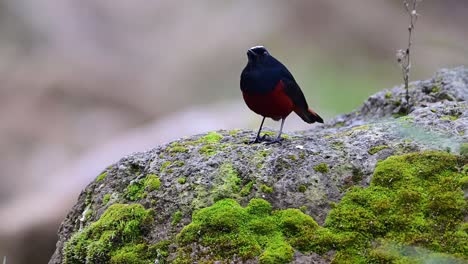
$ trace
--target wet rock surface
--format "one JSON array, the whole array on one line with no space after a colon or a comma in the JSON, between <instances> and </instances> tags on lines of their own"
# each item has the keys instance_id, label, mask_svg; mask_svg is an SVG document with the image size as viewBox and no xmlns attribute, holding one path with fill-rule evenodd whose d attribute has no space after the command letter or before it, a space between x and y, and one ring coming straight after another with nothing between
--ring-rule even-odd
<instances>
[{"instance_id":1,"label":"wet rock surface","mask_svg":"<svg viewBox=\"0 0 468 264\"><path fill-rule=\"evenodd\" d=\"M382 91L370 97L357 111L336 117L322 125L315 125L309 130L287 134L282 144L269 145L261 144L245 144L255 136L255 132L242 130L213 132L189 137L158 147L146 152L131 154L105 169L80 195L77 202L60 227L57 248L49 263L64 263L64 244L77 232L97 221L109 207L115 204L127 204L138 203L155 213L149 229L144 232L143 239L149 245L168 240L166 260L173 261L177 253L175 237L191 220L192 213L196 210L207 207L224 198L232 198L245 207L252 198L262 198L268 201L274 209L298 208L322 225L334 203L338 203L345 193L353 186L368 186L377 162L390 156L426 150L440 150L456 154L463 152L468 140L468 106L466 101L468 94L468 68L460 68L440 70L431 80L413 82L410 87L410 114L406 115L405 91L400 87ZM295 251L293 263L327 263L331 262L333 252L322 256L312 253L308 255Z\"/></svg>"}]
</instances>

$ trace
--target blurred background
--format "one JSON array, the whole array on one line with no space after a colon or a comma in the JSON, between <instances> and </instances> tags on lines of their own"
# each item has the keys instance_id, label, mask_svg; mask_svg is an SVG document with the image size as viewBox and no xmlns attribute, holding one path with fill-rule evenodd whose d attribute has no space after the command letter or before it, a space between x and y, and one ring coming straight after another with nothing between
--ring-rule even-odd
<instances>
[{"instance_id":1,"label":"blurred background","mask_svg":"<svg viewBox=\"0 0 468 264\"><path fill-rule=\"evenodd\" d=\"M406 47L408 18L400 0L377 1L373 0L218 1L78 0L0 0L0 257L8 256L7 263L46 263L55 248L56 234L60 222L74 203L80 191L106 167L125 155L137 151L143 151L177 138L216 129L246 128L257 129L261 118L248 110L242 100L239 88L239 75L246 63L246 50L253 45L263 45L289 68L302 88L311 106L326 119L355 109L370 95L379 90L400 84L402 78L395 57L395 50ZM428 78L439 68L466 64L468 60L468 5L466 0L424 0L418 10L421 15L416 25L411 80ZM286 131L306 129L307 125L294 116L286 122ZM279 123L269 122L267 126L277 130Z\"/></svg>"}]
</instances>

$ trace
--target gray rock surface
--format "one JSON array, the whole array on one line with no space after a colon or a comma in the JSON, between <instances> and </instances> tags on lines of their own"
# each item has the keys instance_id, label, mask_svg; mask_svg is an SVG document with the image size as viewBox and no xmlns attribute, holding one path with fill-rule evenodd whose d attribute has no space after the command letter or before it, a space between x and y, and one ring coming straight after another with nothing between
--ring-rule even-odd
<instances>
[{"instance_id":1,"label":"gray rock surface","mask_svg":"<svg viewBox=\"0 0 468 264\"><path fill-rule=\"evenodd\" d=\"M405 116L404 90L400 87L382 91L370 97L357 111L337 117L321 125L315 125L309 130L289 134L281 145L245 144L256 134L252 131L222 131L188 137L153 149L147 152L131 154L106 169L108 175L89 184L79 197L77 202L60 227L57 248L49 263L62 263L64 243L81 228L97 220L112 203L138 203L157 212L152 229L145 238L150 244L165 239L172 239L190 220L193 210L211 205L220 198L232 197L244 205L253 197L261 197L269 201L275 209L299 208L314 218L319 224L323 224L332 203L337 202L352 185L368 185L377 162L393 155L429 149L443 150L458 153L462 144L468 142L468 112L466 99L468 95L468 67L440 70L431 80L412 82L410 89L412 107L409 115ZM161 182L160 188L134 197L128 192L128 186L142 181L150 174L157 175ZM308 256L296 252L295 263L329 263L327 259L315 254ZM177 210L182 213L182 220L175 225L170 222ZM233 184L245 189L240 192L233 191ZM240 184L233 177L240 177ZM251 183L251 190L245 188Z\"/></svg>"}]
</instances>

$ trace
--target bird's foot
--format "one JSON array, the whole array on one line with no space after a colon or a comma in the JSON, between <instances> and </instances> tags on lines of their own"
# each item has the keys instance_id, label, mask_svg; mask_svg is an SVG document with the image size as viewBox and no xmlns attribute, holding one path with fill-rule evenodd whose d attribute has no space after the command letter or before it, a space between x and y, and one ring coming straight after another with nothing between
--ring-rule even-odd
<instances>
[{"instance_id":1,"label":"bird's foot","mask_svg":"<svg viewBox=\"0 0 468 264\"><path fill-rule=\"evenodd\" d=\"M249 142L247 143L249 144L253 144L265 142L269 142L272 141L267 134L264 134L264 135L260 137L261 136L254 138L256 139Z\"/></svg>"},{"instance_id":2,"label":"bird's foot","mask_svg":"<svg viewBox=\"0 0 468 264\"><path fill-rule=\"evenodd\" d=\"M271 140L265 143L267 145L269 145L276 144L276 143L281 145L281 144L284 139L280 137L278 138L273 139L275 140Z\"/></svg>"}]
</instances>

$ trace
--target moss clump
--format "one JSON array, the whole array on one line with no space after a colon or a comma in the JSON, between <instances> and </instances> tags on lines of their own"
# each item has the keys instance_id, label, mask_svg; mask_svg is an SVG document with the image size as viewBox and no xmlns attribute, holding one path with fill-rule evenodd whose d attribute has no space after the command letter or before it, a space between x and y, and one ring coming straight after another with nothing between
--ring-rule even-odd
<instances>
[{"instance_id":1,"label":"moss clump","mask_svg":"<svg viewBox=\"0 0 468 264\"><path fill-rule=\"evenodd\" d=\"M111 196L111 194L107 193L109 194L105 194L103 197L102 202L103 205L107 205L110 200Z\"/></svg>"},{"instance_id":2,"label":"moss clump","mask_svg":"<svg viewBox=\"0 0 468 264\"><path fill-rule=\"evenodd\" d=\"M169 167L171 164L171 162L170 161L166 161L161 165L160 172L164 172L168 166Z\"/></svg>"},{"instance_id":3,"label":"moss clump","mask_svg":"<svg viewBox=\"0 0 468 264\"><path fill-rule=\"evenodd\" d=\"M174 162L174 165L178 167L181 167L185 165L185 162L180 160L178 160Z\"/></svg>"},{"instance_id":4,"label":"moss clump","mask_svg":"<svg viewBox=\"0 0 468 264\"><path fill-rule=\"evenodd\" d=\"M199 153L206 156L211 156L215 155L218 151L216 147L217 146L211 145L204 145L199 149Z\"/></svg>"},{"instance_id":5,"label":"moss clump","mask_svg":"<svg viewBox=\"0 0 468 264\"><path fill-rule=\"evenodd\" d=\"M188 148L180 144L181 143L174 142L174 143L170 145L172 146L168 148L168 151L172 153L186 153L188 152Z\"/></svg>"},{"instance_id":6,"label":"moss clump","mask_svg":"<svg viewBox=\"0 0 468 264\"><path fill-rule=\"evenodd\" d=\"M375 146L370 148L368 151L369 154L372 155L377 154L375 153L379 152L384 149L388 148L388 146L386 145L378 145L380 146Z\"/></svg>"},{"instance_id":7,"label":"moss clump","mask_svg":"<svg viewBox=\"0 0 468 264\"><path fill-rule=\"evenodd\" d=\"M147 195L147 193L145 192L142 184L138 182L134 182L128 186L125 192L125 197L130 200L133 201L139 200L146 197Z\"/></svg>"},{"instance_id":8,"label":"moss clump","mask_svg":"<svg viewBox=\"0 0 468 264\"><path fill-rule=\"evenodd\" d=\"M304 192L307 190L307 186L305 185L301 185L298 187L298 191L303 193Z\"/></svg>"},{"instance_id":9,"label":"moss clump","mask_svg":"<svg viewBox=\"0 0 468 264\"><path fill-rule=\"evenodd\" d=\"M144 188L149 191L159 190L161 183L159 177L158 177L154 174L148 174L144 182Z\"/></svg>"},{"instance_id":10,"label":"moss clump","mask_svg":"<svg viewBox=\"0 0 468 264\"><path fill-rule=\"evenodd\" d=\"M181 220L183 216L181 211L176 211L172 216L171 225L176 226Z\"/></svg>"},{"instance_id":11,"label":"moss clump","mask_svg":"<svg viewBox=\"0 0 468 264\"><path fill-rule=\"evenodd\" d=\"M145 243L143 236L147 228L150 224L153 218L153 214L151 210L146 210L139 204L126 205L124 204L114 204L106 210L99 220L86 227L82 230L74 234L65 244L63 253L65 264L98 263L154 263L158 253Z\"/></svg>"},{"instance_id":12,"label":"moss clump","mask_svg":"<svg viewBox=\"0 0 468 264\"><path fill-rule=\"evenodd\" d=\"M387 99L390 99L392 97L392 93L391 92L387 92L385 95L386 100Z\"/></svg>"},{"instance_id":13,"label":"moss clump","mask_svg":"<svg viewBox=\"0 0 468 264\"><path fill-rule=\"evenodd\" d=\"M375 246L375 240L402 246L417 246L413 250L424 248L437 252L452 254L457 257L468 258L468 237L467 230L463 230L464 217L467 207L467 203L464 199L460 180L464 176L459 172L460 162L458 157L442 152L425 152L391 157L377 165L371 184L369 188L353 187L335 208L331 210L326 220L325 229L330 233L321 239L332 241L338 251L334 261L338 263L355 263L359 262L378 263L406 263L410 261L418 263L422 260L417 256L411 257L403 256L402 250L396 255ZM339 236L346 239L340 241Z\"/></svg>"},{"instance_id":14,"label":"moss clump","mask_svg":"<svg viewBox=\"0 0 468 264\"><path fill-rule=\"evenodd\" d=\"M178 179L178 183L181 184L185 184L186 182L186 178L185 178L182 177Z\"/></svg>"},{"instance_id":15,"label":"moss clump","mask_svg":"<svg viewBox=\"0 0 468 264\"><path fill-rule=\"evenodd\" d=\"M441 86L435 85L431 88L431 93L436 93L440 92L441 88L439 87Z\"/></svg>"},{"instance_id":16,"label":"moss clump","mask_svg":"<svg viewBox=\"0 0 468 264\"><path fill-rule=\"evenodd\" d=\"M132 182L127 188L125 192L125 197L130 200L133 201L139 200L146 197L148 193L146 192L149 192L154 191L159 189L161 184L159 177L158 177L154 174L148 174L143 180L137 181Z\"/></svg>"},{"instance_id":17,"label":"moss clump","mask_svg":"<svg viewBox=\"0 0 468 264\"><path fill-rule=\"evenodd\" d=\"M209 144L218 143L223 137L222 135L216 132L210 132L196 141L198 142L196 143L200 143Z\"/></svg>"},{"instance_id":18,"label":"moss clump","mask_svg":"<svg viewBox=\"0 0 468 264\"><path fill-rule=\"evenodd\" d=\"M219 168L219 172L217 178L216 176L214 187L211 191L214 202L215 201L225 198L229 198L238 195L240 188L241 180L238 176L237 172L230 163L225 163Z\"/></svg>"},{"instance_id":19,"label":"moss clump","mask_svg":"<svg viewBox=\"0 0 468 264\"><path fill-rule=\"evenodd\" d=\"M192 218L192 223L185 227L177 236L177 241L180 246L179 253L176 261L186 260L192 264L195 256L190 257L190 244L196 242L210 248L210 260L226 260L236 256L244 260L251 259L259 256L259 263L287 263L292 260L294 252L293 248L300 248L301 238L318 228L317 223L309 216L296 209L290 209L274 211L269 203L262 199L252 199L245 209L232 199L224 199L211 206L195 212Z\"/></svg>"},{"instance_id":20,"label":"moss clump","mask_svg":"<svg viewBox=\"0 0 468 264\"><path fill-rule=\"evenodd\" d=\"M316 172L327 173L329 172L329 169L327 164L325 163L321 163L313 167L313 168Z\"/></svg>"},{"instance_id":21,"label":"moss clump","mask_svg":"<svg viewBox=\"0 0 468 264\"><path fill-rule=\"evenodd\" d=\"M95 182L100 182L106 178L108 174L108 172L106 171L102 173L96 178Z\"/></svg>"},{"instance_id":22,"label":"moss clump","mask_svg":"<svg viewBox=\"0 0 468 264\"><path fill-rule=\"evenodd\" d=\"M248 196L250 193L254 183L254 181L249 181L241 190L239 194L242 196Z\"/></svg>"},{"instance_id":23,"label":"moss clump","mask_svg":"<svg viewBox=\"0 0 468 264\"><path fill-rule=\"evenodd\" d=\"M267 193L268 194L273 192L274 190L273 188L264 184L263 183L260 187L260 189L263 193Z\"/></svg>"}]
</instances>

